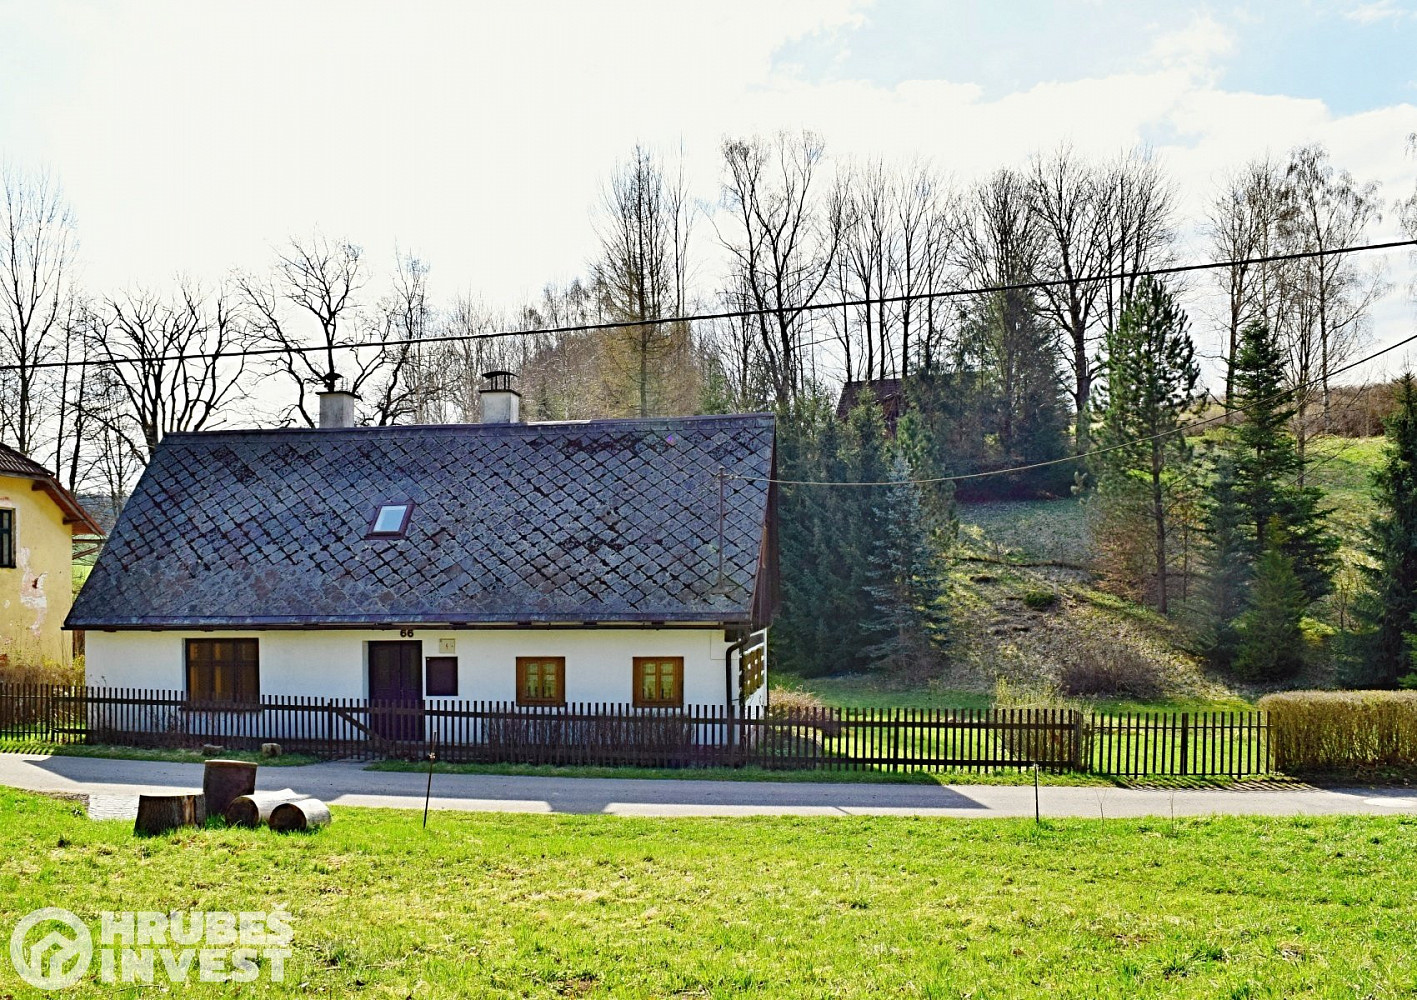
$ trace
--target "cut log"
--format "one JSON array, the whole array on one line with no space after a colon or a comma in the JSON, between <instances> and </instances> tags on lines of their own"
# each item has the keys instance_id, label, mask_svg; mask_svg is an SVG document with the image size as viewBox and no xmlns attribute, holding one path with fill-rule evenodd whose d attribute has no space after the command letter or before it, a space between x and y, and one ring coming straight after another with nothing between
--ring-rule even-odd
<instances>
[{"instance_id":1,"label":"cut log","mask_svg":"<svg viewBox=\"0 0 1417 1000\"><path fill-rule=\"evenodd\" d=\"M262 756L274 758L282 756L283 751L282 745L276 743L262 743L260 749Z\"/></svg>"},{"instance_id":2,"label":"cut log","mask_svg":"<svg viewBox=\"0 0 1417 1000\"><path fill-rule=\"evenodd\" d=\"M271 811L269 821L270 828L277 832L306 831L323 827L331 821L331 814L325 803L312 797L307 797L279 804Z\"/></svg>"},{"instance_id":3,"label":"cut log","mask_svg":"<svg viewBox=\"0 0 1417 1000\"><path fill-rule=\"evenodd\" d=\"M231 802L238 797L254 792L257 778L257 764L241 761L214 759L205 762L203 788L208 812L213 815L224 815Z\"/></svg>"},{"instance_id":4,"label":"cut log","mask_svg":"<svg viewBox=\"0 0 1417 1000\"><path fill-rule=\"evenodd\" d=\"M185 826L204 826L206 819L205 799L201 793L162 796L140 795L134 833L138 835L157 835Z\"/></svg>"},{"instance_id":5,"label":"cut log","mask_svg":"<svg viewBox=\"0 0 1417 1000\"><path fill-rule=\"evenodd\" d=\"M257 827L269 822L272 810L278 805L307 797L288 788L277 791L256 791L234 798L223 813L226 823L233 826Z\"/></svg>"}]
</instances>

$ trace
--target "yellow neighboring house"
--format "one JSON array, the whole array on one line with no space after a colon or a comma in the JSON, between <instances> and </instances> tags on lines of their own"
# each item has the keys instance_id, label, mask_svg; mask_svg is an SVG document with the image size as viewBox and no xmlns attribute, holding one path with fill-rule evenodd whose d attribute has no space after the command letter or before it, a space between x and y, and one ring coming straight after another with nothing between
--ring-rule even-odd
<instances>
[{"instance_id":1,"label":"yellow neighboring house","mask_svg":"<svg viewBox=\"0 0 1417 1000\"><path fill-rule=\"evenodd\" d=\"M46 469L10 447L0 444L0 666L42 665L46 661L68 664L72 661L72 639L61 630L73 600L72 557L74 536L102 537L102 531L81 504Z\"/></svg>"}]
</instances>

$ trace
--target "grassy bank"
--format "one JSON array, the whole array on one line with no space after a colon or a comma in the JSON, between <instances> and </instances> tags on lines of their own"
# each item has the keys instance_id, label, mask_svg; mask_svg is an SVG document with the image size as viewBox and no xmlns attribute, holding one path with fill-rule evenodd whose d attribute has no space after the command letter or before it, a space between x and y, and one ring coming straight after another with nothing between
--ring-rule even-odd
<instances>
[{"instance_id":1,"label":"grassy bank","mask_svg":"<svg viewBox=\"0 0 1417 1000\"><path fill-rule=\"evenodd\" d=\"M154 749L94 744L63 744L29 740L14 740L0 739L0 752L45 754L50 755L184 763L202 763L209 758L196 751L187 749ZM224 750L218 755L221 759L250 761L266 766L299 766L316 762L316 757L300 754L283 754L278 757L267 757L255 752L232 750Z\"/></svg>"},{"instance_id":2,"label":"grassy bank","mask_svg":"<svg viewBox=\"0 0 1417 1000\"><path fill-rule=\"evenodd\" d=\"M1416 822L1409 818L1198 819L1177 821L970 822L889 818L644 820L597 816L438 815L425 833L414 813L337 809L334 825L314 835L281 838L267 831L205 830L135 841L126 823L86 821L69 804L0 790L0 920L6 928L35 907L60 904L88 919L105 910L268 910L283 903L293 915L294 950L284 983L258 983L243 996L640 997L748 995L766 997L1335 997L1408 995L1417 987ZM183 996L230 996L231 986L193 982ZM31 995L0 962L0 994ZM65 995L110 996L114 989L86 980Z\"/></svg>"}]
</instances>

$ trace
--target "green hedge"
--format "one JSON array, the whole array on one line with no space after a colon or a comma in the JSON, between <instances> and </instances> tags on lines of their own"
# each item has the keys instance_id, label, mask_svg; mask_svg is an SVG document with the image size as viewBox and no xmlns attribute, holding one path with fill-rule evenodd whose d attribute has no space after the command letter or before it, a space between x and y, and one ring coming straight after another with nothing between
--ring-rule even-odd
<instances>
[{"instance_id":1,"label":"green hedge","mask_svg":"<svg viewBox=\"0 0 1417 1000\"><path fill-rule=\"evenodd\" d=\"M1376 767L1417 768L1417 691L1356 691L1350 692L1302 691L1268 695L1257 703L1268 715L1272 763L1276 770L1289 773L1324 772L1345 772Z\"/></svg>"}]
</instances>

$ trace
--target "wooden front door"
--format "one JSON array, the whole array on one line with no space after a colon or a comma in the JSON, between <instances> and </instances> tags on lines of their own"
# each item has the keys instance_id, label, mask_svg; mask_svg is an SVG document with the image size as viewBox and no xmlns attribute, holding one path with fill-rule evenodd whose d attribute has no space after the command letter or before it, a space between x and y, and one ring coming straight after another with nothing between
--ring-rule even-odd
<instances>
[{"instance_id":1,"label":"wooden front door","mask_svg":"<svg viewBox=\"0 0 1417 1000\"><path fill-rule=\"evenodd\" d=\"M370 719L370 728L377 735L389 740L418 742L423 740L422 683L421 657L423 643L416 641L376 641L368 644Z\"/></svg>"}]
</instances>

